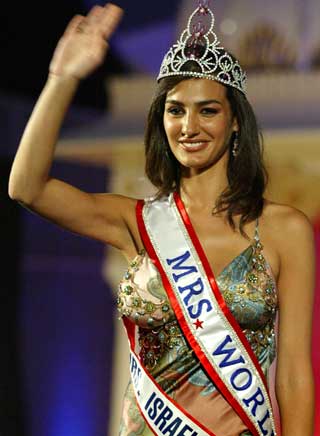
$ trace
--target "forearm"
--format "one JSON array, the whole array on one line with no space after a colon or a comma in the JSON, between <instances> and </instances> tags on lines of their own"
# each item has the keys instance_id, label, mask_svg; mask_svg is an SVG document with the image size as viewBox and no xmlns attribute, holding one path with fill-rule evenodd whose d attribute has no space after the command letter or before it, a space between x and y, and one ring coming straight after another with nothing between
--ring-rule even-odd
<instances>
[{"instance_id":1,"label":"forearm","mask_svg":"<svg viewBox=\"0 0 320 436\"><path fill-rule=\"evenodd\" d=\"M306 375L306 376L297 380L290 380L277 386L276 392L281 416L281 425L282 431L281 436L313 436L314 410L314 389L312 376Z\"/></svg>"},{"instance_id":2,"label":"forearm","mask_svg":"<svg viewBox=\"0 0 320 436\"><path fill-rule=\"evenodd\" d=\"M37 102L23 134L11 170L9 181L9 194L11 198L29 203L35 198L48 178L53 159L55 146L65 115L78 85L78 80L72 77L62 77L50 75L44 88Z\"/></svg>"}]
</instances>

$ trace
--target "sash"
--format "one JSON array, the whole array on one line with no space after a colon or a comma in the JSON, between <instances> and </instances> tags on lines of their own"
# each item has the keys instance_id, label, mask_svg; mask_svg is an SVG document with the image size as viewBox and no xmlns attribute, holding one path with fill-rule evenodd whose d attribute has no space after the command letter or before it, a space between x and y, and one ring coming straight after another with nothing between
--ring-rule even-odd
<instances>
[{"instance_id":1,"label":"sash","mask_svg":"<svg viewBox=\"0 0 320 436\"><path fill-rule=\"evenodd\" d=\"M147 252L159 271L165 288L183 333L209 376L254 436L276 436L276 432L271 403L265 378L258 361L240 327L225 303L216 283L213 273L181 200L177 193L160 200L138 201L137 206L137 216L139 229ZM188 418L195 422L193 418L163 392L161 393ZM142 410L139 397L136 392L137 402L148 424L152 429L152 422ZM202 427L206 433L201 433L195 427L195 434L205 434L214 435L211 431ZM138 364L138 358L131 352L131 362ZM150 375L146 375L152 383L156 387L156 383Z\"/></svg>"},{"instance_id":2,"label":"sash","mask_svg":"<svg viewBox=\"0 0 320 436\"><path fill-rule=\"evenodd\" d=\"M130 365L129 365L132 383L139 409L145 421L153 433L157 436L163 435L170 436L216 436L211 431L207 429L187 412L181 408L178 404L167 395L160 386L148 372L141 362L134 350L135 346L135 325L127 318L123 317L123 322L128 334L130 349Z\"/></svg>"}]
</instances>

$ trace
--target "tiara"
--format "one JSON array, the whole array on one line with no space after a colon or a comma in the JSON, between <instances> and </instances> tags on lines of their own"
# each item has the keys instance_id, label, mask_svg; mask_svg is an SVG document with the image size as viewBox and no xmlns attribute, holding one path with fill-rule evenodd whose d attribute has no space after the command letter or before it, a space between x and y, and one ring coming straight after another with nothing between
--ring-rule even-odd
<instances>
[{"instance_id":1,"label":"tiara","mask_svg":"<svg viewBox=\"0 0 320 436\"><path fill-rule=\"evenodd\" d=\"M179 40L172 46L163 59L157 81L165 77L178 75L211 79L236 88L245 94L246 92L246 76L237 60L221 46L217 36L214 32L215 17L209 6L209 0L199 0L199 4L189 18L187 27L182 33ZM190 62L197 66L196 71L190 71Z\"/></svg>"}]
</instances>

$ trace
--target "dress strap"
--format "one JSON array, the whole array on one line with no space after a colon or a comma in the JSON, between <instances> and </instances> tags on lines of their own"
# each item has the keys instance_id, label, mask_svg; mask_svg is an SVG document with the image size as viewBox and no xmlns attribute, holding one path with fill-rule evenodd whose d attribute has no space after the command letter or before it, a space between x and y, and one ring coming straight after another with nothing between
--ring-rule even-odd
<instances>
[{"instance_id":1,"label":"dress strap","mask_svg":"<svg viewBox=\"0 0 320 436\"><path fill-rule=\"evenodd\" d=\"M256 218L255 234L254 238L256 241L260 241L259 230L259 218Z\"/></svg>"}]
</instances>

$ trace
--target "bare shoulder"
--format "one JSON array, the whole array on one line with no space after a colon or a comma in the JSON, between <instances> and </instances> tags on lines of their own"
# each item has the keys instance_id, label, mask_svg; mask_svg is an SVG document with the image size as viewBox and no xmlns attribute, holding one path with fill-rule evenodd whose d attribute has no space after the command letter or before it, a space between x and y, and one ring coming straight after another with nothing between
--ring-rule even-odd
<instances>
[{"instance_id":1,"label":"bare shoulder","mask_svg":"<svg viewBox=\"0 0 320 436\"><path fill-rule=\"evenodd\" d=\"M263 219L267 225L271 228L276 237L284 241L290 236L290 240L294 236L298 238L309 238L313 239L313 226L308 216L301 210L286 204L273 202L266 199L263 214Z\"/></svg>"},{"instance_id":2,"label":"bare shoulder","mask_svg":"<svg viewBox=\"0 0 320 436\"><path fill-rule=\"evenodd\" d=\"M308 216L302 211L296 208L286 204L274 202L267 199L266 198L262 215L259 219L259 234L264 247L264 253L273 271L276 280L278 280L285 264L288 264L288 258L291 262L295 262L297 256L307 258L314 257L315 248L314 247L314 233L312 224Z\"/></svg>"},{"instance_id":3,"label":"bare shoulder","mask_svg":"<svg viewBox=\"0 0 320 436\"><path fill-rule=\"evenodd\" d=\"M268 200L265 204L262 219L266 234L274 256L277 260L277 270L279 275L281 269L281 265L292 263L298 263L298 258L309 259L310 267L315 256L315 242L314 231L312 223L308 216L302 211L292 206L280 203L272 202Z\"/></svg>"}]
</instances>

